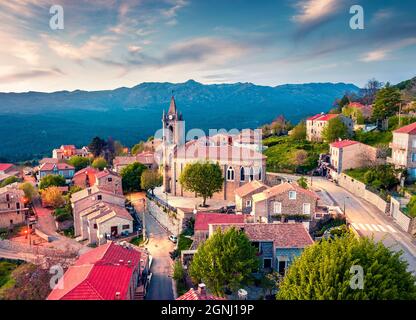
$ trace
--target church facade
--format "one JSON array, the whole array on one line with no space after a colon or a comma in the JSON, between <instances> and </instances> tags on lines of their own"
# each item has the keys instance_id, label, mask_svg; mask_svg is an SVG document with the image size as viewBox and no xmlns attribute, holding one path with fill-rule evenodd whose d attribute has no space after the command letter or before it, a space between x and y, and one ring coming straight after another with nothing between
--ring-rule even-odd
<instances>
[{"instance_id":1,"label":"church facade","mask_svg":"<svg viewBox=\"0 0 416 320\"><path fill-rule=\"evenodd\" d=\"M179 178L186 165L190 163L209 161L219 164L223 172L224 181L222 191L215 193L213 199L234 201L234 190L251 181L256 180L263 182L265 180L266 166L266 157L257 150L261 150L261 133L250 130L245 130L241 133L235 134L221 133L211 136L197 138L186 141L185 128L185 124L182 113L177 110L176 103L172 95L168 112L163 111L162 122L162 140L161 149L162 153L163 191L176 196L195 197L194 193L189 192L182 187L179 181ZM250 141L251 144L241 144L241 140Z\"/></svg>"}]
</instances>

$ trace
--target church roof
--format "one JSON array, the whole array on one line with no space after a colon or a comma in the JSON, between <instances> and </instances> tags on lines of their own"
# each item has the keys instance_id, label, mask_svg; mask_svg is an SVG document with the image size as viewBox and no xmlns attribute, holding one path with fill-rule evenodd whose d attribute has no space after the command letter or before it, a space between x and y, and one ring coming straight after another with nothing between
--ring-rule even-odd
<instances>
[{"instance_id":1,"label":"church roof","mask_svg":"<svg viewBox=\"0 0 416 320\"><path fill-rule=\"evenodd\" d=\"M168 114L176 114L177 110L176 105L176 103L173 95L171 98L169 109L168 112Z\"/></svg>"}]
</instances>

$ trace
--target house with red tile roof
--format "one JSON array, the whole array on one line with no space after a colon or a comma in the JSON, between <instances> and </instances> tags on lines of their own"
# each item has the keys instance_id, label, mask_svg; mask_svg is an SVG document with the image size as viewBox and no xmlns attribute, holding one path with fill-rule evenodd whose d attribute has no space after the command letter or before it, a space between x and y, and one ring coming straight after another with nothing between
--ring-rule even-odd
<instances>
[{"instance_id":1,"label":"house with red tile roof","mask_svg":"<svg viewBox=\"0 0 416 320\"><path fill-rule=\"evenodd\" d=\"M10 172L15 171L17 170L15 166L13 165L15 164L7 163L0 163L0 174L6 174Z\"/></svg>"},{"instance_id":2,"label":"house with red tile roof","mask_svg":"<svg viewBox=\"0 0 416 320\"><path fill-rule=\"evenodd\" d=\"M342 140L336 141L330 144L330 162L329 173L333 179L337 179L339 174L346 170L350 169L363 167L382 164L385 160L380 158L378 149L374 147L367 145L357 141L346 139L348 140Z\"/></svg>"},{"instance_id":3,"label":"house with red tile roof","mask_svg":"<svg viewBox=\"0 0 416 320\"><path fill-rule=\"evenodd\" d=\"M207 239L209 234L209 224L236 223L241 223L245 222L246 215L238 214L227 214L208 212L200 212L195 215L194 233L194 237L199 241L203 241Z\"/></svg>"},{"instance_id":4,"label":"house with red tile roof","mask_svg":"<svg viewBox=\"0 0 416 320\"><path fill-rule=\"evenodd\" d=\"M206 286L202 283L198 285L198 289L191 288L191 289L184 294L178 297L176 300L226 300L225 298L217 297L213 295L207 293Z\"/></svg>"},{"instance_id":5,"label":"house with red tile roof","mask_svg":"<svg viewBox=\"0 0 416 320\"><path fill-rule=\"evenodd\" d=\"M148 255L146 251L131 245L120 245L113 242L108 243L94 249L80 256L74 265L70 266L63 276L58 282L47 298L47 300L142 300L146 292L147 282L147 276L149 272Z\"/></svg>"},{"instance_id":6,"label":"house with red tile roof","mask_svg":"<svg viewBox=\"0 0 416 320\"><path fill-rule=\"evenodd\" d=\"M310 141L320 142L324 140L322 134L324 129L327 125L329 121L335 118L339 118L346 126L352 134L354 126L352 119L341 114L327 114L321 113L308 118L306 121L306 126L307 140Z\"/></svg>"},{"instance_id":7,"label":"house with red tile roof","mask_svg":"<svg viewBox=\"0 0 416 320\"><path fill-rule=\"evenodd\" d=\"M416 180L416 122L410 124L393 131L393 139L389 146L392 150L392 154L390 158L387 158L387 161L392 164L397 168L406 168L408 172L408 176L409 180Z\"/></svg>"},{"instance_id":8,"label":"house with red tile roof","mask_svg":"<svg viewBox=\"0 0 416 320\"><path fill-rule=\"evenodd\" d=\"M16 182L0 188L0 228L7 228L12 227L16 225L20 225L25 223L25 212L28 210L25 201L25 195L23 191L19 188L19 183Z\"/></svg>"},{"instance_id":9,"label":"house with red tile roof","mask_svg":"<svg viewBox=\"0 0 416 320\"><path fill-rule=\"evenodd\" d=\"M90 155L88 148L84 146L80 149L78 149L73 145L61 145L61 147L57 149L53 149L52 154L52 158L54 158L60 160L67 160L74 156L78 156L87 157Z\"/></svg>"},{"instance_id":10,"label":"house with red tile roof","mask_svg":"<svg viewBox=\"0 0 416 320\"><path fill-rule=\"evenodd\" d=\"M144 165L149 169L156 169L157 167L156 156L155 152L151 151L146 151L139 153L134 156L118 156L113 160L113 164L114 170L118 173L120 173L123 168L127 166L136 162L138 162Z\"/></svg>"},{"instance_id":11,"label":"house with red tile roof","mask_svg":"<svg viewBox=\"0 0 416 320\"><path fill-rule=\"evenodd\" d=\"M48 175L59 175L65 178L68 184L69 183L70 183L75 173L75 168L71 165L64 163L44 163L39 167L38 176L37 175L38 180L40 180L44 177Z\"/></svg>"},{"instance_id":12,"label":"house with red tile roof","mask_svg":"<svg viewBox=\"0 0 416 320\"><path fill-rule=\"evenodd\" d=\"M314 216L317 206L318 196L314 191L301 188L298 184L285 182L283 183L266 189L261 192L257 193L252 196L253 201L252 214L256 222L271 222L275 220L280 220L285 216L295 216L310 217L306 220L312 220Z\"/></svg>"},{"instance_id":13,"label":"house with red tile roof","mask_svg":"<svg viewBox=\"0 0 416 320\"><path fill-rule=\"evenodd\" d=\"M370 119L372 115L373 110L372 105L365 105L358 102L351 102L345 107L343 108L352 108L354 112L353 113L352 115L354 120L357 121L358 114L362 114L360 115L364 118L362 119Z\"/></svg>"},{"instance_id":14,"label":"house with red tile roof","mask_svg":"<svg viewBox=\"0 0 416 320\"><path fill-rule=\"evenodd\" d=\"M218 228L224 231L233 227L245 233L251 242L258 250L258 256L261 262L261 269L274 270L282 274L284 274L293 259L301 254L304 249L314 243L309 233L303 223L243 223L241 224L211 224L209 232L210 237Z\"/></svg>"},{"instance_id":15,"label":"house with red tile roof","mask_svg":"<svg viewBox=\"0 0 416 320\"><path fill-rule=\"evenodd\" d=\"M122 179L120 175L113 171L108 169L105 169L101 171L91 167L87 167L76 172L72 180L73 184L82 188L87 188L95 185L99 186L103 190L105 190L119 194L123 194L122 185Z\"/></svg>"}]
</instances>

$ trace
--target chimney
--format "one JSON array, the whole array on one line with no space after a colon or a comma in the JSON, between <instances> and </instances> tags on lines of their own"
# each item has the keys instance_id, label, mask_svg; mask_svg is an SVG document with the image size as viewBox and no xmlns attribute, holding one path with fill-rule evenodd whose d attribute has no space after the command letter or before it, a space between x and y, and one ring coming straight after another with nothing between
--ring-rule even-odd
<instances>
[{"instance_id":1,"label":"chimney","mask_svg":"<svg viewBox=\"0 0 416 320\"><path fill-rule=\"evenodd\" d=\"M198 292L201 296L205 296L206 294L206 287L204 283L200 283L198 286Z\"/></svg>"},{"instance_id":2,"label":"chimney","mask_svg":"<svg viewBox=\"0 0 416 320\"><path fill-rule=\"evenodd\" d=\"M90 188L86 189L88 190L88 195L91 195L91 189Z\"/></svg>"},{"instance_id":3,"label":"chimney","mask_svg":"<svg viewBox=\"0 0 416 320\"><path fill-rule=\"evenodd\" d=\"M115 295L115 300L120 300L120 292L116 292Z\"/></svg>"},{"instance_id":4,"label":"chimney","mask_svg":"<svg viewBox=\"0 0 416 320\"><path fill-rule=\"evenodd\" d=\"M127 264L128 262L128 266L131 266L131 260L128 260Z\"/></svg>"}]
</instances>

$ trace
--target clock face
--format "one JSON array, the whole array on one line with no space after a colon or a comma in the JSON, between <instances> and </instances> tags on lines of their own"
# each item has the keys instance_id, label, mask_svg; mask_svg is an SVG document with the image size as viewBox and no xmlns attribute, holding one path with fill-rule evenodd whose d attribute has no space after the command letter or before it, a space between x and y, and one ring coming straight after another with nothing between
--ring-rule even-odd
<instances>
[{"instance_id":1,"label":"clock face","mask_svg":"<svg viewBox=\"0 0 416 320\"><path fill-rule=\"evenodd\" d=\"M171 115L170 114L168 118L171 120L173 119L173 116Z\"/></svg>"}]
</instances>

